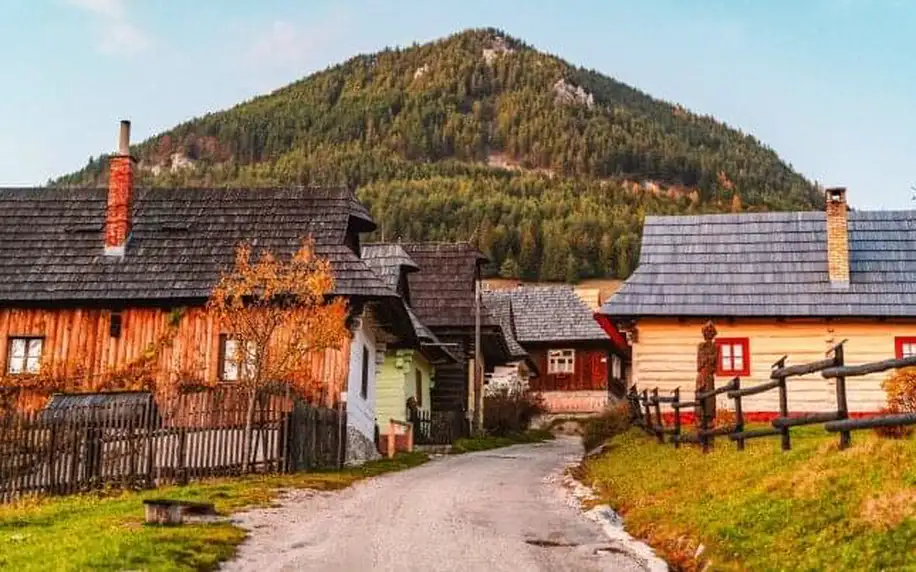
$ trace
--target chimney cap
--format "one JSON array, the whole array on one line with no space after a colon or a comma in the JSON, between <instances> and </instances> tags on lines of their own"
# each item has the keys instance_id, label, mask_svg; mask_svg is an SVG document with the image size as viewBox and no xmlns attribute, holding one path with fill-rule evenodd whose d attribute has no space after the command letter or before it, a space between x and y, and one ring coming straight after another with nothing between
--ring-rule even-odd
<instances>
[{"instance_id":1,"label":"chimney cap","mask_svg":"<svg viewBox=\"0 0 916 572\"><path fill-rule=\"evenodd\" d=\"M826 198L830 201L837 202L845 202L847 189L844 187L831 187L825 189L825 194Z\"/></svg>"},{"instance_id":2,"label":"chimney cap","mask_svg":"<svg viewBox=\"0 0 916 572\"><path fill-rule=\"evenodd\" d=\"M130 153L129 147L130 143L130 132L131 124L129 120L121 120L120 125L118 145L118 153L124 156L128 156Z\"/></svg>"}]
</instances>

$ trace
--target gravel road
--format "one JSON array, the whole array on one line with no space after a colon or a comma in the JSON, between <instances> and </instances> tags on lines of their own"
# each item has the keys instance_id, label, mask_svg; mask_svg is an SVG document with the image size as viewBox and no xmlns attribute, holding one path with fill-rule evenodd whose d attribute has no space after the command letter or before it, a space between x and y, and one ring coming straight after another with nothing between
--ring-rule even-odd
<instances>
[{"instance_id":1,"label":"gravel road","mask_svg":"<svg viewBox=\"0 0 916 572\"><path fill-rule=\"evenodd\" d=\"M438 459L418 468L363 481L350 488L335 492L293 491L284 497L279 507L239 514L235 520L252 533L235 558L223 569L265 572L271 570L370 571L543 571L642 570L640 562L605 537L599 525L583 517L561 484L563 468L581 456L579 441L563 437L554 441Z\"/></svg>"}]
</instances>

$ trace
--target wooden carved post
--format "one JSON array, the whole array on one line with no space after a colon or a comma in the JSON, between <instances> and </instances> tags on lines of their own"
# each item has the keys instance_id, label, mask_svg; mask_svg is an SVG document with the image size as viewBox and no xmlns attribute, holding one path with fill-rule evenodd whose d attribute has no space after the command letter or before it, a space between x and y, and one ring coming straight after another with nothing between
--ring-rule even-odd
<instances>
[{"instance_id":1,"label":"wooden carved post","mask_svg":"<svg viewBox=\"0 0 916 572\"><path fill-rule=\"evenodd\" d=\"M654 407L655 411L656 423L655 431L659 443L664 443L663 423L662 419L661 410L659 399L659 389L656 387L653 391Z\"/></svg>"},{"instance_id":2,"label":"wooden carved post","mask_svg":"<svg viewBox=\"0 0 916 572\"><path fill-rule=\"evenodd\" d=\"M735 426L735 433L742 433L744 430L744 420L742 402L742 398L739 392L735 397L735 415L736 419ZM744 438L738 438L736 442L738 451L744 450L745 446L745 442ZM740 378L736 377L733 383L735 391L740 391Z\"/></svg>"},{"instance_id":3,"label":"wooden carved post","mask_svg":"<svg viewBox=\"0 0 916 572\"><path fill-rule=\"evenodd\" d=\"M848 411L845 376L841 375L836 377L837 416L839 420L843 420L848 419ZM844 359L844 348L842 342L834 348L834 360L836 368L845 366ZM851 443L851 434L850 430L840 431L840 438L839 447L841 450L849 447Z\"/></svg>"},{"instance_id":4,"label":"wooden carved post","mask_svg":"<svg viewBox=\"0 0 916 572\"><path fill-rule=\"evenodd\" d=\"M673 411L674 419L674 425L673 440L675 448L679 448L680 442L681 427L680 410L680 389L678 386L674 391Z\"/></svg>"},{"instance_id":5,"label":"wooden carved post","mask_svg":"<svg viewBox=\"0 0 916 572\"><path fill-rule=\"evenodd\" d=\"M788 418L787 376L781 375L776 378L778 382L779 402L779 415L783 418ZM781 440L781 450L786 451L791 450L791 441L789 427L785 426L780 428ZM787 357L785 355L773 365L774 369L781 369L785 367Z\"/></svg>"},{"instance_id":6,"label":"wooden carved post","mask_svg":"<svg viewBox=\"0 0 916 572\"><path fill-rule=\"evenodd\" d=\"M704 340L697 348L697 374L695 388L696 394L711 392L715 389L715 377L717 357L717 352L715 341L717 331L712 321L708 321L702 328L702 333ZM695 395L696 406L695 410L696 424L700 429L700 439L703 445L703 452L708 452L711 438L705 434L714 423L716 413L715 395L711 395L702 399Z\"/></svg>"}]
</instances>

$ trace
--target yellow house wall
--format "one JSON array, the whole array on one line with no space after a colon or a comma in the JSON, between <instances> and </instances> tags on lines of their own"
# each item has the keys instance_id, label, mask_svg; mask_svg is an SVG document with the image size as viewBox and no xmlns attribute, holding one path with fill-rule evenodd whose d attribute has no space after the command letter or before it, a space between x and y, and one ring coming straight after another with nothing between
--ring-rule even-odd
<instances>
[{"instance_id":1,"label":"yellow house wall","mask_svg":"<svg viewBox=\"0 0 916 572\"><path fill-rule=\"evenodd\" d=\"M416 397L416 371L420 371L422 378L422 405L420 409L430 411L430 383L433 373L432 365L416 350L395 350L388 352L377 376L376 403L376 418L381 434L387 434L390 419L407 421L406 401L411 396Z\"/></svg>"},{"instance_id":2,"label":"yellow house wall","mask_svg":"<svg viewBox=\"0 0 916 572\"><path fill-rule=\"evenodd\" d=\"M790 320L783 321L746 319L715 321L719 337L745 337L749 339L751 375L741 379L742 386L754 385L768 381L772 364L784 355L788 355L787 366L824 359L826 350L846 338L845 359L847 365L883 360L895 357L895 336L916 336L916 321ZM696 353L698 344L702 342L702 320L644 319L637 323L637 339L633 346L633 381L639 390L658 387L661 394L668 394L677 387L681 387L681 400L693 400L696 374ZM836 405L835 383L816 374L789 379L789 412L834 410ZM848 403L851 412L870 412L885 406L885 396L880 384L889 373L880 373L847 379ZM776 390L743 399L744 411L778 411L778 393ZM731 407L731 401L721 395L719 404ZM717 376L716 385L728 382L730 378Z\"/></svg>"}]
</instances>

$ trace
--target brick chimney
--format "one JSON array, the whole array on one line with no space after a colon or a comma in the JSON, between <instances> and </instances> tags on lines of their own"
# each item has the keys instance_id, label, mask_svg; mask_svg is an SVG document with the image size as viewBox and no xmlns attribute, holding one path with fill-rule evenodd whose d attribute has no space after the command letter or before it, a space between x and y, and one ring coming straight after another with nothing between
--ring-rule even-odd
<instances>
[{"instance_id":1,"label":"brick chimney","mask_svg":"<svg viewBox=\"0 0 916 572\"><path fill-rule=\"evenodd\" d=\"M118 153L109 157L109 180L105 234L105 255L112 256L123 256L128 238L131 230L131 216L133 189L133 171L135 160L130 154L129 146L130 140L130 121L122 120L120 124Z\"/></svg>"},{"instance_id":2,"label":"brick chimney","mask_svg":"<svg viewBox=\"0 0 916 572\"><path fill-rule=\"evenodd\" d=\"M828 275L832 288L849 288L850 272L848 238L848 211L846 199L846 188L839 187L826 189L826 221L828 265Z\"/></svg>"}]
</instances>

